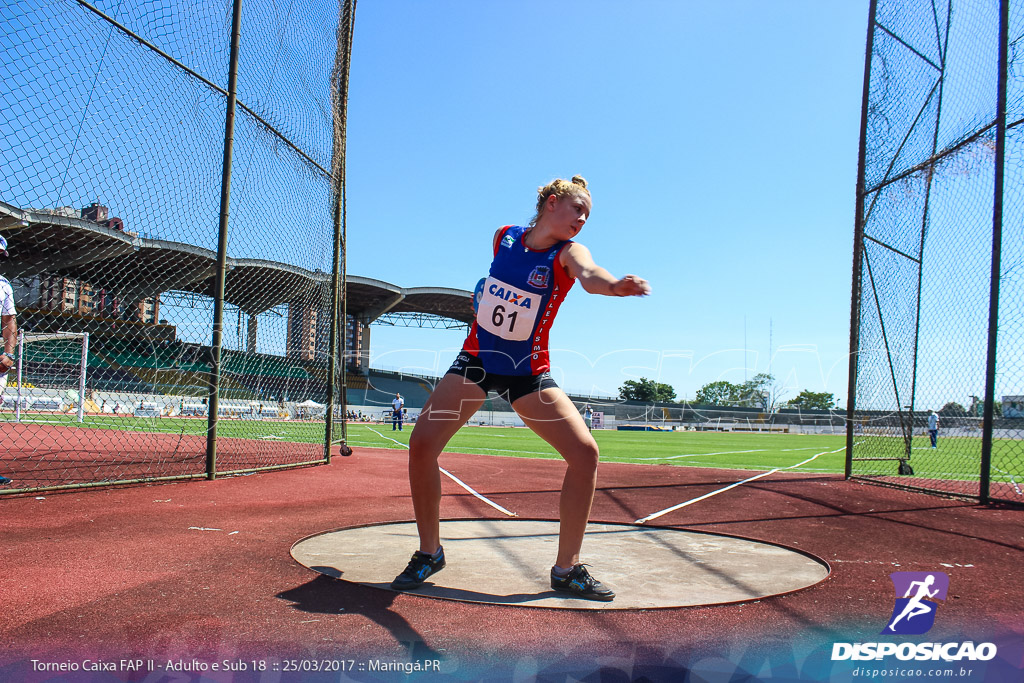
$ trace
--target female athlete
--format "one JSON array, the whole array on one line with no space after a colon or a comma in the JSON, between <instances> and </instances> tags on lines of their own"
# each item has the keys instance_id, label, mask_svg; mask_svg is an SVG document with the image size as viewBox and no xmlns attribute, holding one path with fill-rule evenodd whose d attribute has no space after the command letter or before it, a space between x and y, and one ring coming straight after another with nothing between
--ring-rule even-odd
<instances>
[{"instance_id":1,"label":"female athlete","mask_svg":"<svg viewBox=\"0 0 1024 683\"><path fill-rule=\"evenodd\" d=\"M441 485L438 458L447 443L483 404L489 389L504 397L529 427L558 451L568 464L561 490L559 545L550 580L553 589L589 599L611 601L615 593L590 576L579 556L595 493L599 449L575 406L550 377L547 339L553 319L574 281L578 279L586 292L611 296L642 296L651 292L647 281L629 274L619 280L595 263L586 247L571 240L581 231L591 212L591 198L585 179L576 175L570 182L559 178L538 190L536 214L528 227L506 226L498 230L493 239L494 258L480 295L476 317L460 354L434 390L418 418L409 443L409 475L420 546L405 569L390 585L397 590L414 589L446 565L440 541L440 513Z\"/></svg>"}]
</instances>

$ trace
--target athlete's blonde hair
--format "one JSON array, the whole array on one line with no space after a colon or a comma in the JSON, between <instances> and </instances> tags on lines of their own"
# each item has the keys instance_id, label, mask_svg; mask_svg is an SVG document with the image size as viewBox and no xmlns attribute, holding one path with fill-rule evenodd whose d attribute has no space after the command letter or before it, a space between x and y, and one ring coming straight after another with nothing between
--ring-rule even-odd
<instances>
[{"instance_id":1,"label":"athlete's blonde hair","mask_svg":"<svg viewBox=\"0 0 1024 683\"><path fill-rule=\"evenodd\" d=\"M551 196L555 196L560 199L567 196L585 196L590 200L591 196L587 186L587 182L581 175L574 175L570 181L559 178L544 186L538 188L538 196L535 214L528 225L534 226L542 215L547 199Z\"/></svg>"}]
</instances>

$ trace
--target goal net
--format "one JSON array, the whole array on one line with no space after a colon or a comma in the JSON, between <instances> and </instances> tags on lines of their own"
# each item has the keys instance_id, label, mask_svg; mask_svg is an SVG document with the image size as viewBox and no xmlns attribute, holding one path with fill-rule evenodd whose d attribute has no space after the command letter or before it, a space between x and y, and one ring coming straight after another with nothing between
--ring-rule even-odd
<instances>
[{"instance_id":1,"label":"goal net","mask_svg":"<svg viewBox=\"0 0 1024 683\"><path fill-rule=\"evenodd\" d=\"M28 415L65 414L74 414L78 422L84 421L85 404L89 399L86 389L89 333L58 332L54 333L19 333L17 356L15 372L8 374L7 396L15 389L15 419L19 422Z\"/></svg>"}]
</instances>

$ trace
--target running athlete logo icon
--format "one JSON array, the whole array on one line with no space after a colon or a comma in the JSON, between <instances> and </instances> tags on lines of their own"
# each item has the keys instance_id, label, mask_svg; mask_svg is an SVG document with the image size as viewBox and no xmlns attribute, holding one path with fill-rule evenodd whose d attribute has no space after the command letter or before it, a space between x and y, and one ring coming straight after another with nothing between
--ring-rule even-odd
<instances>
[{"instance_id":1,"label":"running athlete logo icon","mask_svg":"<svg viewBox=\"0 0 1024 683\"><path fill-rule=\"evenodd\" d=\"M890 575L896 594L895 605L887 627L880 633L885 634L895 634L914 635L926 633L933 627L937 606L936 600L946 600L949 583L949 576L941 572L895 572Z\"/></svg>"}]
</instances>

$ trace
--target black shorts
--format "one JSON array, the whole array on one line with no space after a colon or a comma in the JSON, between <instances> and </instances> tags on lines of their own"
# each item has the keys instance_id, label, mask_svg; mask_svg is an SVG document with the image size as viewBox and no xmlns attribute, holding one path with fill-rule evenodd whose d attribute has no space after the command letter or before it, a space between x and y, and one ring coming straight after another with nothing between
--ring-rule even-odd
<instances>
[{"instance_id":1,"label":"black shorts","mask_svg":"<svg viewBox=\"0 0 1024 683\"><path fill-rule=\"evenodd\" d=\"M461 351L446 374L458 374L478 385L486 393L492 391L497 392L498 396L507 400L510 404L527 395L549 388L559 388L548 371L538 375L504 375L489 373L484 369L481 359L465 351Z\"/></svg>"}]
</instances>

